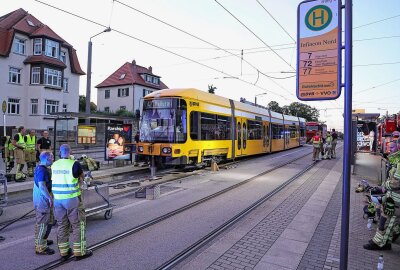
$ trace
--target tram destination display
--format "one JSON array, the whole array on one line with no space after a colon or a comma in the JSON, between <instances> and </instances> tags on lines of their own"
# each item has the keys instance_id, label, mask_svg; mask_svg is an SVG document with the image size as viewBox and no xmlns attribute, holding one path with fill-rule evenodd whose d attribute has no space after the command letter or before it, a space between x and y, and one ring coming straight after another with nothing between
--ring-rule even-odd
<instances>
[{"instance_id":1,"label":"tram destination display","mask_svg":"<svg viewBox=\"0 0 400 270\"><path fill-rule=\"evenodd\" d=\"M106 124L105 141L105 160L131 160L132 146L132 124Z\"/></svg>"},{"instance_id":2,"label":"tram destination display","mask_svg":"<svg viewBox=\"0 0 400 270\"><path fill-rule=\"evenodd\" d=\"M297 58L297 95L298 99L306 101L315 100L331 100L340 97L341 85L340 81L341 73L341 9L340 7L341 1L337 0L308 0L300 3L298 7L298 26L297 47L298 51Z\"/></svg>"},{"instance_id":3,"label":"tram destination display","mask_svg":"<svg viewBox=\"0 0 400 270\"><path fill-rule=\"evenodd\" d=\"M77 144L96 144L96 126L82 125L78 125L77 130L78 130L77 134Z\"/></svg>"}]
</instances>

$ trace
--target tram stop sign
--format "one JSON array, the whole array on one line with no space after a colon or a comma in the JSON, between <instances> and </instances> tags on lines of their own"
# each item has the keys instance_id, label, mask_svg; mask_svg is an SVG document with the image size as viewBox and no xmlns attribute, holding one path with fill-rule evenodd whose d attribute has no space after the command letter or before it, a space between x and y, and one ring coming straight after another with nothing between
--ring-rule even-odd
<instances>
[{"instance_id":1,"label":"tram stop sign","mask_svg":"<svg viewBox=\"0 0 400 270\"><path fill-rule=\"evenodd\" d=\"M2 104L2 112L5 113L6 113L7 108L7 104L6 101L3 101Z\"/></svg>"},{"instance_id":2,"label":"tram stop sign","mask_svg":"<svg viewBox=\"0 0 400 270\"><path fill-rule=\"evenodd\" d=\"M341 8L341 0L308 0L300 3L298 7L298 19L297 26L298 30L297 41L297 98L304 101L317 100L330 100L338 98L341 92Z\"/></svg>"}]
</instances>

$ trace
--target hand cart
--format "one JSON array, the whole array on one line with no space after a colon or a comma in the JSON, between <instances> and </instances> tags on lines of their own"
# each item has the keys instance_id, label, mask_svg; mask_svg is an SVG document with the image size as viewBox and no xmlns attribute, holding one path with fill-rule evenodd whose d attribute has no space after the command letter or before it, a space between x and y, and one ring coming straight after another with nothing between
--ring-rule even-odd
<instances>
[{"instance_id":1,"label":"hand cart","mask_svg":"<svg viewBox=\"0 0 400 270\"><path fill-rule=\"evenodd\" d=\"M85 212L87 217L100 213L104 212L104 218L107 220L112 218L112 212L114 205L110 204L109 199L109 189L108 184L102 184L100 185L93 185L86 188L88 189L83 189L82 192L83 203L85 208Z\"/></svg>"},{"instance_id":2,"label":"hand cart","mask_svg":"<svg viewBox=\"0 0 400 270\"><path fill-rule=\"evenodd\" d=\"M7 181L6 172L2 170L0 170L0 189L0 217L3 213L3 207L7 206L8 201L7 186ZM1 191L2 189L2 193Z\"/></svg>"}]
</instances>

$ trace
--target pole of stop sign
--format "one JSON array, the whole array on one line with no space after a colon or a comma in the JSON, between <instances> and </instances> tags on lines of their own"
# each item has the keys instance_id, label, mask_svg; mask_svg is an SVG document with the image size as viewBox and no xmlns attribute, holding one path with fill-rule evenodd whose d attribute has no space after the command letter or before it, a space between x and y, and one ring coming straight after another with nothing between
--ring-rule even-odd
<instances>
[{"instance_id":1,"label":"pole of stop sign","mask_svg":"<svg viewBox=\"0 0 400 270\"><path fill-rule=\"evenodd\" d=\"M352 133L351 129L352 121L352 0L345 0L345 88L344 111L344 139L343 162L342 210L341 229L340 260L340 270L347 270L348 261L349 224L350 206L350 189L351 159L351 152L352 143L351 145Z\"/></svg>"}]
</instances>

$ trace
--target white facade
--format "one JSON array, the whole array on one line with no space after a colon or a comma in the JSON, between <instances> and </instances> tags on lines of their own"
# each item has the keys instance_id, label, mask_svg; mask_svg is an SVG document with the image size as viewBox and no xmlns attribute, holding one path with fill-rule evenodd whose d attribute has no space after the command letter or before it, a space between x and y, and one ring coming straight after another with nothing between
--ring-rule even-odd
<instances>
[{"instance_id":1,"label":"white facade","mask_svg":"<svg viewBox=\"0 0 400 270\"><path fill-rule=\"evenodd\" d=\"M62 82L60 87L56 87L47 85L44 79L44 68L54 68L49 64L44 63L36 64L23 64L28 57L33 55L34 40L23 34L16 33L12 47L8 57L0 57L0 101L6 100L9 104L6 116L6 122L7 126L23 126L27 128L44 129L53 128L54 122L46 112L46 107L51 110L61 112L66 109L69 112L78 112L79 108L79 75L71 72L70 62L70 57L68 48L59 45L59 52L65 52L66 58L64 62L67 67L61 70L61 80L68 79L68 89L62 89L66 86ZM31 78L32 74L31 70L32 66L40 66L40 84L31 84ZM24 40L25 47L22 54L15 53L15 39ZM15 77L10 79L10 69L15 68L20 70L20 81L15 83ZM18 105L12 105L12 101L19 101ZM44 36L41 42L45 42L46 38ZM62 58L58 57L59 61ZM42 53L44 54L44 48Z\"/></svg>"},{"instance_id":2,"label":"white facade","mask_svg":"<svg viewBox=\"0 0 400 270\"><path fill-rule=\"evenodd\" d=\"M137 109L140 110L140 103L144 96L154 91L159 90L145 86L137 84L133 85L112 86L108 87L98 88L97 101L97 109L100 111L104 111L115 112L124 108L128 111L135 113ZM129 88L129 95L127 96L122 94L121 90L120 91L120 96L118 96L118 89L122 89ZM106 91L110 92L109 98L106 98Z\"/></svg>"}]
</instances>

